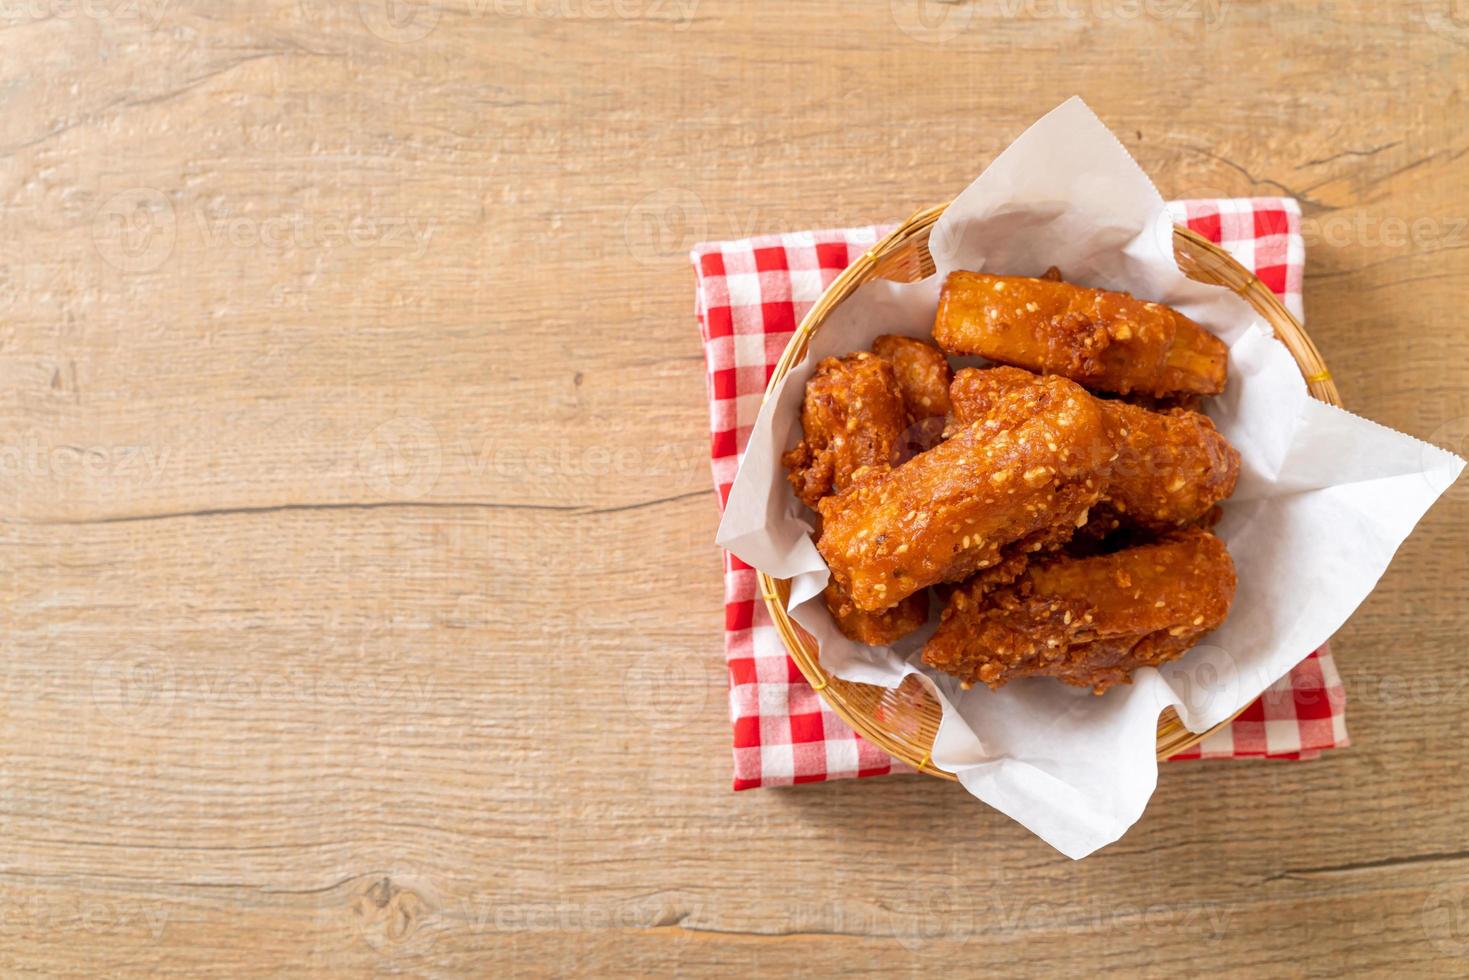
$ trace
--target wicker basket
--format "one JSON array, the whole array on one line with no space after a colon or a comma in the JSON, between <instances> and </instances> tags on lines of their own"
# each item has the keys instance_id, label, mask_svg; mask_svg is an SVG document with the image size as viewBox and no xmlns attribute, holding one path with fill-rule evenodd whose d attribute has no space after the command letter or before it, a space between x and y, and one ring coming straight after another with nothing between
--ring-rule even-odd
<instances>
[{"instance_id":1,"label":"wicker basket","mask_svg":"<svg viewBox=\"0 0 1469 980\"><path fill-rule=\"evenodd\" d=\"M896 690L846 681L829 675L819 663L815 640L790 619L786 609L790 582L759 573L761 593L789 653L807 679L834 711L864 737L898 760L921 771L952 780L957 777L932 766L930 751L940 723L941 708L924 687L911 679ZM919 212L877 244L838 276L802 321L777 364L766 393L805 355L810 340L835 308L863 284L875 278L912 283L936 271L927 244L932 227L947 205ZM1226 286L1242 297L1268 322L1296 360L1313 397L1340 406L1339 396L1319 353L1299 323L1264 284L1219 247L1185 228L1174 228L1174 245L1178 263L1189 277L1204 283ZM1157 750L1160 760L1176 754L1230 723L1231 718L1205 734L1186 730L1171 707L1159 717Z\"/></svg>"}]
</instances>

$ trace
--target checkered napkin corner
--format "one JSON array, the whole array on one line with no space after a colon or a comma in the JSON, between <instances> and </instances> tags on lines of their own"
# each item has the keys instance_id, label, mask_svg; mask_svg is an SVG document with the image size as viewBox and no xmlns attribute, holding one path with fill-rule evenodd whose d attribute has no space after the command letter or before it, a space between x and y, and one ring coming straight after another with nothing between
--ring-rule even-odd
<instances>
[{"instance_id":1,"label":"checkered napkin corner","mask_svg":"<svg viewBox=\"0 0 1469 980\"><path fill-rule=\"evenodd\" d=\"M691 254L697 278L696 308L707 359L713 478L723 509L767 383L793 331L834 278L893 226L869 226L766 236L698 245ZM735 790L883 774L908 769L859 737L829 709L790 660L760 597L754 568L725 553L726 656L730 680L730 707L734 730ZM1327 647L1322 647L1276 683L1233 724L1177 758L1312 758L1323 749L1347 745L1342 685ZM1175 221L1220 244L1280 295L1293 314L1300 316L1304 255L1297 202L1284 198L1179 201L1169 204Z\"/></svg>"}]
</instances>

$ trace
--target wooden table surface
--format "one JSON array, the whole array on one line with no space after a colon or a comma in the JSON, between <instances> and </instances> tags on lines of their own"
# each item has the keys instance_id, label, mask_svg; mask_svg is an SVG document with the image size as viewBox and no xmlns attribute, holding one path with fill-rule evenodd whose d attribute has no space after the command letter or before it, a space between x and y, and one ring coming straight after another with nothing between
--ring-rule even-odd
<instances>
[{"instance_id":1,"label":"wooden table surface","mask_svg":"<svg viewBox=\"0 0 1469 980\"><path fill-rule=\"evenodd\" d=\"M1231 975L1462 974L1469 968L1469 679L1462 639L1469 620L1469 488L1451 488L1336 640L1354 746L1314 762L1168 765L1147 814L1120 843L1075 864L949 784L917 775L732 794L704 377L686 250L699 239L897 219L954 194L1030 122L1071 94L1083 94L1169 196L1293 194L1306 213L1308 323L1351 409L1462 453L1469 443L1469 7L1459 0L1269 4L1231 0L1040 0L736 3L731 0L450 0L434 5L174 0L13 0L0 7L0 675L0 973L53 975L871 973L1228 971Z\"/></svg>"}]
</instances>

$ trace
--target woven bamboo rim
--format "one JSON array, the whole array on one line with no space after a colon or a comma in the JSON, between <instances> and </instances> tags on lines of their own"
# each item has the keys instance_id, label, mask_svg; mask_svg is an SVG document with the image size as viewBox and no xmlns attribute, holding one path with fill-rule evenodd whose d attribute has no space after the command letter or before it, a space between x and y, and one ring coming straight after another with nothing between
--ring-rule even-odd
<instances>
[{"instance_id":1,"label":"woven bamboo rim","mask_svg":"<svg viewBox=\"0 0 1469 980\"><path fill-rule=\"evenodd\" d=\"M777 580L762 572L758 576L762 596L789 654L815 690L855 731L896 759L924 773L952 780L957 777L932 765L931 750L941 719L941 707L922 685L907 680L898 690L850 682L828 674L819 663L816 642L788 616L789 580ZM1193 280L1228 287L1246 300L1269 325L1294 357L1314 398L1340 407L1339 393L1321 356L1303 328L1266 285L1216 245L1186 228L1174 227L1174 248L1180 267ZM861 285L875 278L912 283L936 271L927 244L931 229L948 205L941 205L919 212L866 252L836 278L801 322L775 367L765 396L805 355L809 342L833 310ZM1203 733L1189 732L1171 707L1159 717L1157 755L1161 761L1184 750L1231 723L1234 717Z\"/></svg>"}]
</instances>

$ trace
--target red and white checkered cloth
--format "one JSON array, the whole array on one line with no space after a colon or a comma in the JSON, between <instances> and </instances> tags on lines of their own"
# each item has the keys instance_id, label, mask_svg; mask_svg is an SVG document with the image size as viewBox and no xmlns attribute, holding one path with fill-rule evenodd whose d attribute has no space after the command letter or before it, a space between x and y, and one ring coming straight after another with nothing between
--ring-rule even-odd
<instances>
[{"instance_id":1,"label":"red and white checkered cloth","mask_svg":"<svg viewBox=\"0 0 1469 980\"><path fill-rule=\"evenodd\" d=\"M775 235L697 245L691 254L697 277L697 311L706 353L711 415L713 476L723 509L773 368L799 322L839 272L892 228L878 226ZM789 657L760 597L754 568L725 553L726 646L734 736L735 790L882 774L908 769L854 733L815 693ZM1328 647L1322 646L1268 690L1228 727L1174 758L1313 758L1323 749L1347 745L1344 691ZM1288 308L1300 318L1304 252L1298 204L1287 197L1172 202L1173 219L1219 244L1281 296Z\"/></svg>"}]
</instances>

